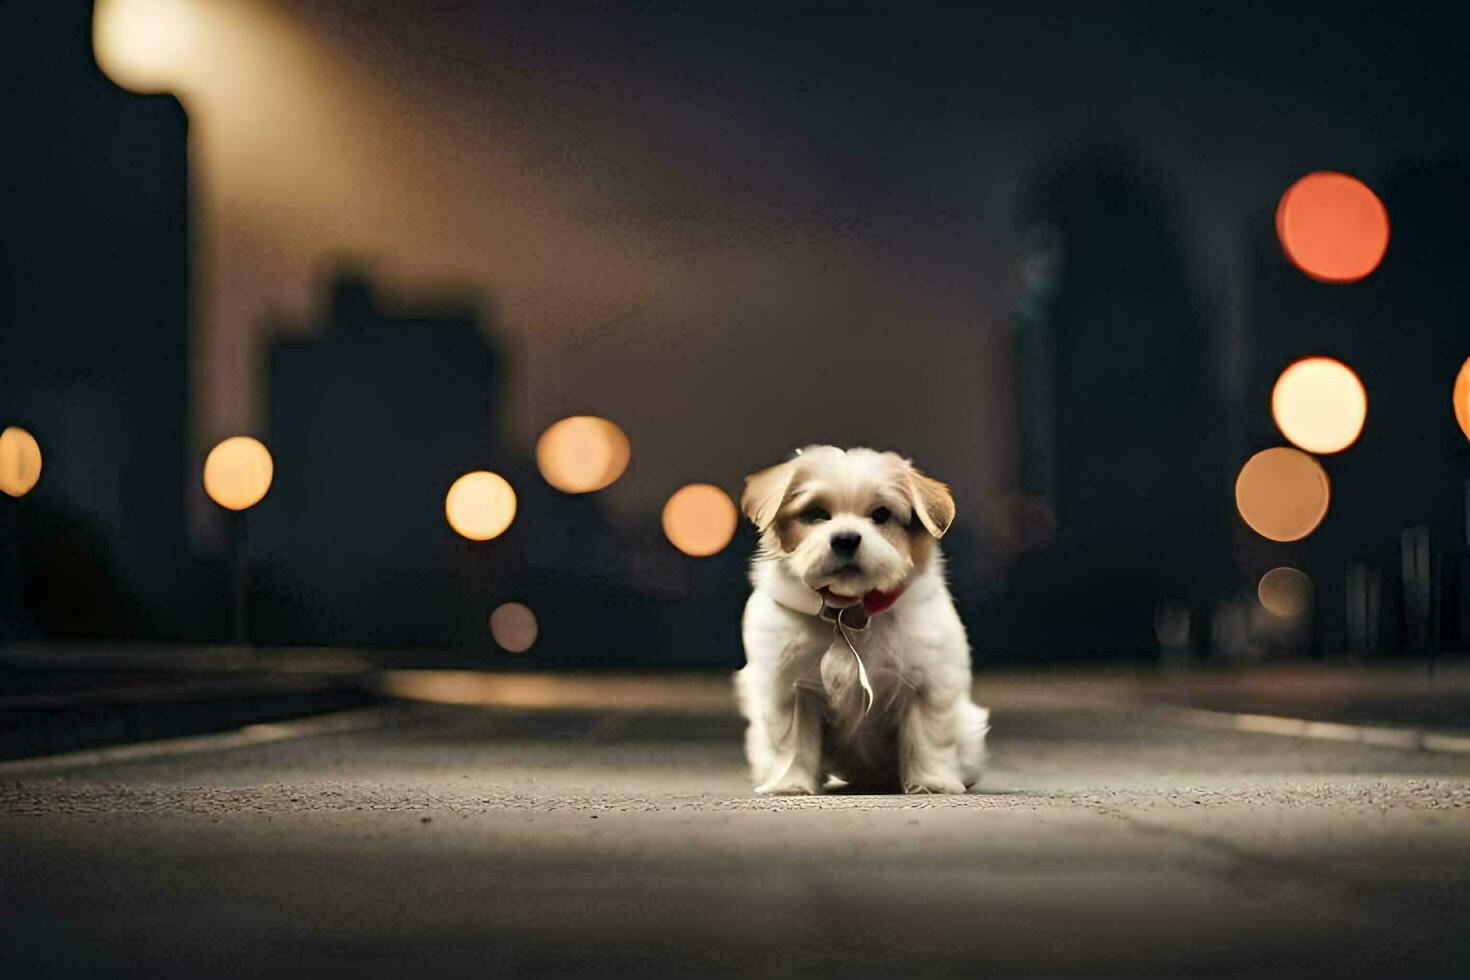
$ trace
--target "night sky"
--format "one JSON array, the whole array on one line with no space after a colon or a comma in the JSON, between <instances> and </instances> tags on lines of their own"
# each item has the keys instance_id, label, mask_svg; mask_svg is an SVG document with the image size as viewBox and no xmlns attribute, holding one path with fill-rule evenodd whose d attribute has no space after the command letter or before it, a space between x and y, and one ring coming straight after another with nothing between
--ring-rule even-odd
<instances>
[{"instance_id":1,"label":"night sky","mask_svg":"<svg viewBox=\"0 0 1470 980\"><path fill-rule=\"evenodd\" d=\"M1072 144L1117 146L1155 173L1186 236L1180 242L1203 289L1217 297L1231 288L1231 256L1291 180L1310 169L1339 168L1369 179L1396 160L1457 154L1468 140L1462 113L1470 77L1451 16L1431 12L1150 5L1103 13L1090 6L972 9L812 6L743 11L715 5L563 6L374 3L268 4L278 31L297 40L273 45L274 69L252 97L248 36L232 35L243 78L230 100L274 99L218 139L222 146L268 145L274 169L224 162L202 191L219 209L201 244L220 250L203 285L226 339L204 349L203 439L259 412L233 394L250 363L227 336L252 332L268 309L309 309L329 253L366 255L386 281L407 290L448 282L480 288L526 359L507 401L511 429L526 441L568 411L594 411L618 420L634 440L635 468L608 496L626 506L654 504L686 478L727 482L798 443L819 440L898 447L953 482L969 500L1010 482L1011 395L1002 332L1020 288L1014 258L1025 227L1017 205L1030 173ZM885 352L924 383L917 397L894 384Z\"/></svg>"}]
</instances>

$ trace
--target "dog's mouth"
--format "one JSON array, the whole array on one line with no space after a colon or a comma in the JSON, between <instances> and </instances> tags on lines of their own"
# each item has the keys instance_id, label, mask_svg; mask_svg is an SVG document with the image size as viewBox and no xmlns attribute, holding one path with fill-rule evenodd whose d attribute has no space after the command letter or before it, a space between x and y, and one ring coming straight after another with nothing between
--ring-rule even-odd
<instances>
[{"instance_id":1,"label":"dog's mouth","mask_svg":"<svg viewBox=\"0 0 1470 980\"><path fill-rule=\"evenodd\" d=\"M859 584L865 573L862 567L857 562L849 562L825 572L822 578L827 580L827 584L817 590L828 604L835 606L849 605L860 601L861 595L866 589L866 585Z\"/></svg>"},{"instance_id":2,"label":"dog's mouth","mask_svg":"<svg viewBox=\"0 0 1470 980\"><path fill-rule=\"evenodd\" d=\"M817 591L826 605L836 608L841 608L858 604L863 598L859 595L844 595L836 593L829 587L823 587Z\"/></svg>"}]
</instances>

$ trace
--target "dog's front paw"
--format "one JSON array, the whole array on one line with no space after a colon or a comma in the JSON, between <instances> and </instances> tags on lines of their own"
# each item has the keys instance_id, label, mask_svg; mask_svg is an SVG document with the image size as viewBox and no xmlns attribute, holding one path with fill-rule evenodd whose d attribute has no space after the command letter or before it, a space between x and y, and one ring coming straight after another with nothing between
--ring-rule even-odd
<instances>
[{"instance_id":1,"label":"dog's front paw","mask_svg":"<svg viewBox=\"0 0 1470 980\"><path fill-rule=\"evenodd\" d=\"M931 775L909 780L904 780L903 789L906 794L962 794L966 792L966 787L959 778Z\"/></svg>"},{"instance_id":2,"label":"dog's front paw","mask_svg":"<svg viewBox=\"0 0 1470 980\"><path fill-rule=\"evenodd\" d=\"M803 780L786 777L771 780L756 787L754 792L761 795L785 796L808 795L814 795L820 792L814 780Z\"/></svg>"}]
</instances>

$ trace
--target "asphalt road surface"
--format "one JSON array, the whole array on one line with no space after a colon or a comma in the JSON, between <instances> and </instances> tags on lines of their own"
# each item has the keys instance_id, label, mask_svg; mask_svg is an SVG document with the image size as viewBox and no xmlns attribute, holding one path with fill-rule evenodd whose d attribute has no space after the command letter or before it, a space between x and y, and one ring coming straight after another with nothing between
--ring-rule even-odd
<instances>
[{"instance_id":1,"label":"asphalt road surface","mask_svg":"<svg viewBox=\"0 0 1470 980\"><path fill-rule=\"evenodd\" d=\"M482 976L512 971L1178 974L1465 975L1470 962L1470 756L1198 727L1170 716L1066 697L995 699L992 770L967 797L851 796L769 799L751 795L739 751L740 724L709 686L606 706L535 695L498 708L425 704L371 708L125 753L0 766L0 972L5 976Z\"/></svg>"}]
</instances>

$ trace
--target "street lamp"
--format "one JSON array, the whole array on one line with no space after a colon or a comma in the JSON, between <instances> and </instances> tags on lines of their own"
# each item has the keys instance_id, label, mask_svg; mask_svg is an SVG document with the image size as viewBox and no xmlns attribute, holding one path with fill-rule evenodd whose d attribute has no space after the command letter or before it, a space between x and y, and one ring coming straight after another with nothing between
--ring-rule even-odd
<instances>
[{"instance_id":1,"label":"street lamp","mask_svg":"<svg viewBox=\"0 0 1470 980\"><path fill-rule=\"evenodd\" d=\"M170 90L175 86L180 69L189 59L197 44L199 28L199 9L183 0L98 0L94 9L92 32L94 56L100 68L114 83L127 90L143 94L151 94Z\"/></svg>"},{"instance_id":2,"label":"street lamp","mask_svg":"<svg viewBox=\"0 0 1470 980\"><path fill-rule=\"evenodd\" d=\"M536 448L537 465L546 481L563 493L580 494L601 490L615 482L627 468L630 458L630 444L624 432L609 420L593 416L574 416L564 418L547 428L538 441Z\"/></svg>"},{"instance_id":3,"label":"street lamp","mask_svg":"<svg viewBox=\"0 0 1470 980\"><path fill-rule=\"evenodd\" d=\"M709 484L689 484L676 491L666 502L662 515L663 530L671 544L685 554L696 557L706 557L719 553L730 541L738 524L738 514L732 501L721 489Z\"/></svg>"},{"instance_id":4,"label":"street lamp","mask_svg":"<svg viewBox=\"0 0 1470 980\"><path fill-rule=\"evenodd\" d=\"M1363 431L1367 410L1367 395L1361 380L1348 366L1332 358L1316 356L1297 360L1282 372L1273 388L1271 403L1273 417L1284 436L1298 447L1311 453L1328 454L1339 452L1351 446Z\"/></svg>"},{"instance_id":5,"label":"street lamp","mask_svg":"<svg viewBox=\"0 0 1470 980\"><path fill-rule=\"evenodd\" d=\"M493 539L506 531L515 517L517 505L516 494L510 484L498 474L487 471L475 471L463 475L454 481L446 495L445 502L446 519L454 531L469 540L482 541Z\"/></svg>"},{"instance_id":6,"label":"street lamp","mask_svg":"<svg viewBox=\"0 0 1470 980\"><path fill-rule=\"evenodd\" d=\"M38 443L28 430L11 425L0 432L0 490L12 498L23 498L37 483L41 474L42 458Z\"/></svg>"},{"instance_id":7,"label":"street lamp","mask_svg":"<svg viewBox=\"0 0 1470 980\"><path fill-rule=\"evenodd\" d=\"M537 619L530 608L520 602L507 602L497 607L490 616L489 623L492 635L497 645L508 652L518 654L527 651L535 642L539 632Z\"/></svg>"},{"instance_id":8,"label":"street lamp","mask_svg":"<svg viewBox=\"0 0 1470 980\"><path fill-rule=\"evenodd\" d=\"M1250 528L1270 541L1291 542L1307 537L1327 514L1330 498L1330 484L1326 473L1314 458L1294 448L1274 447L1255 454L1243 466L1236 481L1235 494L1238 512Z\"/></svg>"},{"instance_id":9,"label":"street lamp","mask_svg":"<svg viewBox=\"0 0 1470 980\"><path fill-rule=\"evenodd\" d=\"M1277 235L1287 257L1305 275L1320 282L1336 284L1354 283L1372 273L1382 260L1389 242L1389 218L1383 203L1371 189L1357 179L1341 172L1311 172L1291 185L1279 201L1276 216Z\"/></svg>"},{"instance_id":10,"label":"street lamp","mask_svg":"<svg viewBox=\"0 0 1470 980\"><path fill-rule=\"evenodd\" d=\"M1266 572L1258 582L1257 593L1260 604L1272 614L1283 619L1300 619L1310 611L1313 589L1311 579L1303 572L1291 566L1278 566Z\"/></svg>"},{"instance_id":11,"label":"street lamp","mask_svg":"<svg viewBox=\"0 0 1470 980\"><path fill-rule=\"evenodd\" d=\"M219 443L208 453L203 470L204 489L213 502L232 513L232 554L233 576L232 613L232 641L240 646L248 643L248 559L247 512L265 496L273 480L273 460L267 448L257 440L247 436L234 436Z\"/></svg>"}]
</instances>

